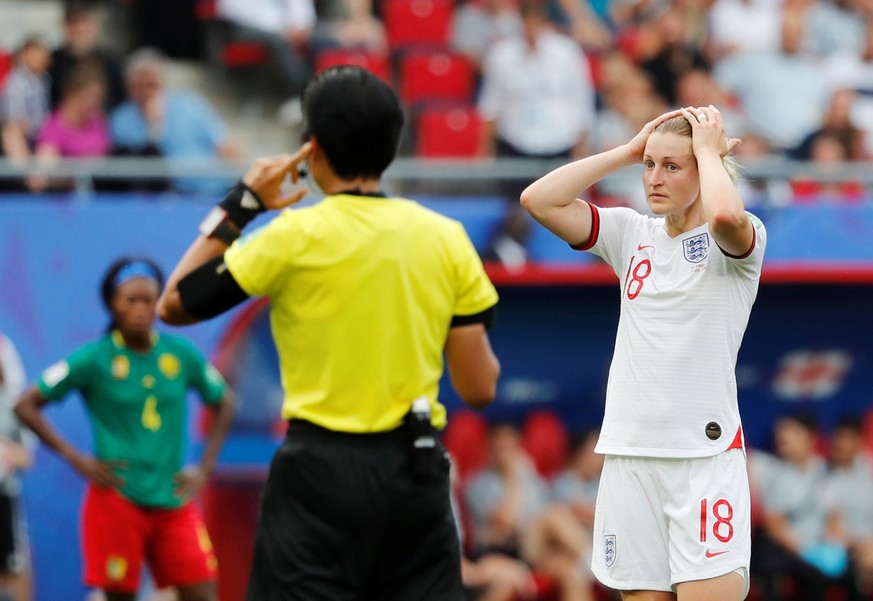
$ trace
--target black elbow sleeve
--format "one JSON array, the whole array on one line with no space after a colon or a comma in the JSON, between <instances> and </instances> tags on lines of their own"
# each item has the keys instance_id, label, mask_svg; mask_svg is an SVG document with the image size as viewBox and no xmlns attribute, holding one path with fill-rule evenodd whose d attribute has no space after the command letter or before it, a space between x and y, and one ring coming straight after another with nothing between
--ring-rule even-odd
<instances>
[{"instance_id":1,"label":"black elbow sleeve","mask_svg":"<svg viewBox=\"0 0 873 601\"><path fill-rule=\"evenodd\" d=\"M191 272L179 281L178 287L181 303L185 311L190 315L199 319L208 319L216 316L238 305L249 297L240 287L228 269L222 257L217 257Z\"/></svg>"}]
</instances>

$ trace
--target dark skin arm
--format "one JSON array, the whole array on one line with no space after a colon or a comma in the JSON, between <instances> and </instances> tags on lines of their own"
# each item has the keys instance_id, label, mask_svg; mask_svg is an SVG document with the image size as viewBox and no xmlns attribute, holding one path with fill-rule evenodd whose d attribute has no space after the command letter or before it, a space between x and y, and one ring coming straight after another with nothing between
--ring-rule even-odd
<instances>
[{"instance_id":1,"label":"dark skin arm","mask_svg":"<svg viewBox=\"0 0 873 601\"><path fill-rule=\"evenodd\" d=\"M218 456L231 425L236 409L235 397L228 387L218 404L209 407L213 414L210 428L206 438L204 449L198 466L187 468L175 475L176 488L174 493L181 499L187 499L193 497L205 485L217 462Z\"/></svg>"},{"instance_id":2,"label":"dark skin arm","mask_svg":"<svg viewBox=\"0 0 873 601\"><path fill-rule=\"evenodd\" d=\"M117 462L103 461L89 455L83 454L66 441L48 420L44 416L42 412L43 407L49 402L36 387L31 387L18 398L14 411L19 420L36 434L40 440L70 464L74 470L88 480L101 487L120 487L124 485L124 479L115 474L115 469L125 469L125 462Z\"/></svg>"}]
</instances>

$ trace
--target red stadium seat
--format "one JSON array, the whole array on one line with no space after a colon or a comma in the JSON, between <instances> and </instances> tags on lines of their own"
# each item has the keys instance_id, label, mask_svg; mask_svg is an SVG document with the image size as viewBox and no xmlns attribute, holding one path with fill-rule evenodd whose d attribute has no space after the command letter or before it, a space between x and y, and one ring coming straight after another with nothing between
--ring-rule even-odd
<instances>
[{"instance_id":1,"label":"red stadium seat","mask_svg":"<svg viewBox=\"0 0 873 601\"><path fill-rule=\"evenodd\" d=\"M445 47L448 43L451 26L453 7L451 0L385 0L381 8L389 47L394 51L419 45L427 45Z\"/></svg>"},{"instance_id":2,"label":"red stadium seat","mask_svg":"<svg viewBox=\"0 0 873 601\"><path fill-rule=\"evenodd\" d=\"M332 49L318 53L315 62L315 72L318 73L330 67L341 65L353 65L361 67L371 72L387 82L391 83L391 72L388 57L374 53L358 50Z\"/></svg>"},{"instance_id":3,"label":"red stadium seat","mask_svg":"<svg viewBox=\"0 0 873 601\"><path fill-rule=\"evenodd\" d=\"M443 433L442 438L443 443L453 458L453 462L458 478L463 482L471 475L483 467L486 461L486 452L488 441L488 425L482 416L467 409L457 409L449 417L448 424Z\"/></svg>"},{"instance_id":4,"label":"red stadium seat","mask_svg":"<svg viewBox=\"0 0 873 601\"><path fill-rule=\"evenodd\" d=\"M481 119L475 108L467 106L450 108L433 107L422 109L417 119L416 140L416 155L420 157L445 158L472 157L477 155L481 130Z\"/></svg>"},{"instance_id":5,"label":"red stadium seat","mask_svg":"<svg viewBox=\"0 0 873 601\"><path fill-rule=\"evenodd\" d=\"M522 430L522 440L524 448L532 458L539 473L545 478L551 478L566 465L569 449L569 436L563 423L555 413L547 410L538 410L529 414L524 423Z\"/></svg>"},{"instance_id":6,"label":"red stadium seat","mask_svg":"<svg viewBox=\"0 0 873 601\"><path fill-rule=\"evenodd\" d=\"M474 75L468 62L460 55L448 52L418 52L404 55L400 58L399 65L400 95L404 102L410 106L429 101L471 102L474 91Z\"/></svg>"},{"instance_id":7,"label":"red stadium seat","mask_svg":"<svg viewBox=\"0 0 873 601\"><path fill-rule=\"evenodd\" d=\"M236 68L258 67L266 65L271 60L270 51L267 46L257 41L231 40L227 32L228 24L221 19L217 10L217 0L196 0L195 9L195 15L206 24L207 48L210 60L222 67L231 69Z\"/></svg>"}]
</instances>

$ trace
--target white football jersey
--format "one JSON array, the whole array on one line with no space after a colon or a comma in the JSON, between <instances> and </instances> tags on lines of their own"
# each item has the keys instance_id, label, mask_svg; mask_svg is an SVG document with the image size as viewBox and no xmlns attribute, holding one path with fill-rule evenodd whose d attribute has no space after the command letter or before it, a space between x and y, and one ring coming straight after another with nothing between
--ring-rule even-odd
<instances>
[{"instance_id":1,"label":"white football jersey","mask_svg":"<svg viewBox=\"0 0 873 601\"><path fill-rule=\"evenodd\" d=\"M627 208L597 208L592 205L592 235L585 247L605 260L618 275L621 286L621 311L607 389L605 416L596 452L613 455L686 458L710 456L724 451L734 444L741 428L735 374L736 358L757 292L766 242L766 230L760 220L749 213L755 232L751 249L742 257L727 256L714 242L707 223L671 239L666 232L663 218L652 218Z\"/></svg>"}]
</instances>

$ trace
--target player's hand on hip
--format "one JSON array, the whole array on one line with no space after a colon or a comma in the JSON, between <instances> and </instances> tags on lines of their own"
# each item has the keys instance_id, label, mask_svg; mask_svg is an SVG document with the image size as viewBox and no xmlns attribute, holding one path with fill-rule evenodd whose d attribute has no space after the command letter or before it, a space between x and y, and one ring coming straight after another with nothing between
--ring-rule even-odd
<instances>
[{"instance_id":1,"label":"player's hand on hip","mask_svg":"<svg viewBox=\"0 0 873 601\"><path fill-rule=\"evenodd\" d=\"M307 142L300 147L294 154L285 154L257 159L241 179L258 197L266 209L270 210L281 209L298 202L304 197L307 191L305 187L295 189L286 194L282 187L290 176L291 185L296 185L299 181L300 175L298 169L300 164L306 160L311 152L311 145Z\"/></svg>"},{"instance_id":2,"label":"player's hand on hip","mask_svg":"<svg viewBox=\"0 0 873 601\"><path fill-rule=\"evenodd\" d=\"M207 482L207 475L201 468L194 466L189 466L174 475L175 488L174 493L176 497L183 500L187 500L193 497L204 487Z\"/></svg>"},{"instance_id":3,"label":"player's hand on hip","mask_svg":"<svg viewBox=\"0 0 873 601\"><path fill-rule=\"evenodd\" d=\"M120 488L125 485L126 480L115 473L117 469L126 469L127 465L126 461L119 461L101 460L85 455L77 455L71 462L75 470L86 479L98 486L106 488Z\"/></svg>"},{"instance_id":4,"label":"player's hand on hip","mask_svg":"<svg viewBox=\"0 0 873 601\"><path fill-rule=\"evenodd\" d=\"M683 113L679 108L662 114L653 120L647 123L633 139L626 145L636 162L642 162L646 145L649 137L656 128L664 122Z\"/></svg>"}]
</instances>

